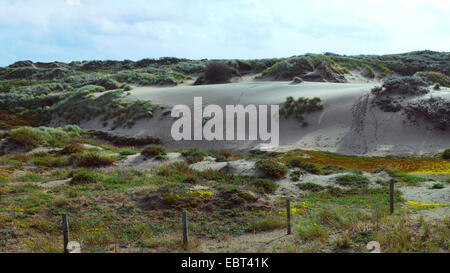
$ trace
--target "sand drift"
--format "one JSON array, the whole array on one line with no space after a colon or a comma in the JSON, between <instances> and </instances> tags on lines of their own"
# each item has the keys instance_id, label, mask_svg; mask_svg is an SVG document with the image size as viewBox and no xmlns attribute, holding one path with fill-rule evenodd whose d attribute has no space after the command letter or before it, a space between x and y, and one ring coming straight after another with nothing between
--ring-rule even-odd
<instances>
[{"instance_id":1,"label":"sand drift","mask_svg":"<svg viewBox=\"0 0 450 273\"><path fill-rule=\"evenodd\" d=\"M127 98L131 100L149 100L170 107L180 104L193 106L194 97L202 97L204 106L214 104L221 106L241 104L245 105L282 104L288 96L313 98L317 97L321 98L324 105L324 110L304 115L309 125L304 128L294 117L286 119L280 115L280 145L279 150L300 149L319 150L351 155L381 155L428 155L435 154L449 147L450 132L435 129L433 125L425 122L418 124L411 124L402 112L392 113L386 113L370 103L371 99L370 89L378 83L329 83L307 82L296 85L289 82L267 81L249 81L216 85L161 87L136 87ZM117 129L113 132L122 135L138 137L149 136L161 138L167 147L200 147L210 149L248 150L259 146L261 141L174 141L171 136L171 129L174 119L161 113L157 113L153 118L138 121L132 129L123 128ZM92 121L82 126L98 130L98 122Z\"/></svg>"}]
</instances>

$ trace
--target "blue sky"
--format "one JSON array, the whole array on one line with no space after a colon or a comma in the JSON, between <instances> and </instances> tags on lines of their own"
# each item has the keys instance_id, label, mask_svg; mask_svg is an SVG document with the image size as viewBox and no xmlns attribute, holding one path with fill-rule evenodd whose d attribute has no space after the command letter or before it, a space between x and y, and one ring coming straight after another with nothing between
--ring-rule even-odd
<instances>
[{"instance_id":1,"label":"blue sky","mask_svg":"<svg viewBox=\"0 0 450 273\"><path fill-rule=\"evenodd\" d=\"M194 59L211 58L249 58L284 57L308 53L333 52L343 54L375 54L396 53L427 49L448 52L450 43L450 0L294 0L290 1L242 0L219 1L215 0L129 0L125 1L105 0L0 0L0 66L8 65L18 60L49 61L63 61L101 59L127 59L136 60L148 57L153 58L165 56L185 57Z\"/></svg>"}]
</instances>

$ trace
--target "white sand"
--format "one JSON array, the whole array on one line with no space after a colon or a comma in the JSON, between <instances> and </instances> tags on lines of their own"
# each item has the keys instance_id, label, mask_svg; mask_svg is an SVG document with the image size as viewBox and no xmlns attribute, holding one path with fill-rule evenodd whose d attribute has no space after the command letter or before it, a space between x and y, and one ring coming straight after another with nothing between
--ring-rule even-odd
<instances>
[{"instance_id":1,"label":"white sand","mask_svg":"<svg viewBox=\"0 0 450 273\"><path fill-rule=\"evenodd\" d=\"M393 113L385 113L370 104L371 96L369 90L378 83L324 83L310 82L294 85L289 82L269 81L256 81L250 80L230 84L195 86L155 87L138 87L131 91L131 95L126 98L130 100L151 100L156 103L171 106L179 104L193 105L193 96L203 96L203 106L210 104L216 104L222 106L229 104L282 104L288 96L299 97L320 97L324 104L325 110L306 115L309 126L303 128L297 120L293 118L285 119L280 116L280 150L285 150L299 148L327 151L353 155L429 155L438 153L450 146L450 132L436 129L430 124L425 121L419 125L410 124L401 112ZM176 142L172 140L170 132L173 120L170 116L163 116L159 112L151 119L139 120L133 128L119 128L112 132L116 134L139 137L152 136L161 138L167 147L201 147L209 149L216 149L247 150L258 146L259 141L184 141ZM82 127L90 129L102 129L101 123L97 120L82 124Z\"/></svg>"}]
</instances>

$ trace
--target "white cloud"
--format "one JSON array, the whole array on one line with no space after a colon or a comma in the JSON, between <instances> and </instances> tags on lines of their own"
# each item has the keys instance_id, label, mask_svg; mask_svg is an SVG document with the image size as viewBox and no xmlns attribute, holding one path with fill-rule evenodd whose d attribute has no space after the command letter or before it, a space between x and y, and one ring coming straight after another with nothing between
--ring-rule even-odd
<instances>
[{"instance_id":1,"label":"white cloud","mask_svg":"<svg viewBox=\"0 0 450 273\"><path fill-rule=\"evenodd\" d=\"M81 4L81 0L67 0L67 4L71 6L79 6Z\"/></svg>"}]
</instances>

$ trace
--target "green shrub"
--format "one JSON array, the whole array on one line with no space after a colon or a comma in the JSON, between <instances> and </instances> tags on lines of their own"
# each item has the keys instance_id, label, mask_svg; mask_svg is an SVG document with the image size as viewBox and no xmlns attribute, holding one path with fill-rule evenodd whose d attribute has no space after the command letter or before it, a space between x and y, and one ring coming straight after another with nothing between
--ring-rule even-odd
<instances>
[{"instance_id":1,"label":"green shrub","mask_svg":"<svg viewBox=\"0 0 450 273\"><path fill-rule=\"evenodd\" d=\"M207 152L201 149L197 148L189 148L189 149L182 152L182 154L185 158L186 162L189 164L193 164L199 162L203 160L205 156L209 155L208 154Z\"/></svg>"},{"instance_id":2,"label":"green shrub","mask_svg":"<svg viewBox=\"0 0 450 273\"><path fill-rule=\"evenodd\" d=\"M435 90L440 90L440 83L439 82L435 83L435 84L433 88Z\"/></svg>"},{"instance_id":3,"label":"green shrub","mask_svg":"<svg viewBox=\"0 0 450 273\"><path fill-rule=\"evenodd\" d=\"M118 150L119 154L123 156L132 155L139 153L138 151L132 148L122 148Z\"/></svg>"},{"instance_id":4,"label":"green shrub","mask_svg":"<svg viewBox=\"0 0 450 273\"><path fill-rule=\"evenodd\" d=\"M322 186L317 184L306 182L308 183L300 183L296 184L297 187L302 190L306 191L317 192L321 191L325 189L326 188Z\"/></svg>"},{"instance_id":5,"label":"green shrub","mask_svg":"<svg viewBox=\"0 0 450 273\"><path fill-rule=\"evenodd\" d=\"M71 162L76 166L81 167L100 167L104 166L111 165L115 162L116 158L114 156L103 153L101 152L94 151L90 152L73 154L71 158Z\"/></svg>"},{"instance_id":6,"label":"green shrub","mask_svg":"<svg viewBox=\"0 0 450 273\"><path fill-rule=\"evenodd\" d=\"M429 97L431 98L418 99L410 102L407 106L406 111L409 117L415 116L419 118L423 118L426 120L435 124L437 128L444 130L448 130L450 127L450 101L447 99L439 97Z\"/></svg>"},{"instance_id":7,"label":"green shrub","mask_svg":"<svg viewBox=\"0 0 450 273\"><path fill-rule=\"evenodd\" d=\"M317 166L312 163L306 162L300 157L291 157L293 158L288 158L286 162L287 165L292 168L299 168L310 173L315 174L321 174L321 170Z\"/></svg>"},{"instance_id":8,"label":"green shrub","mask_svg":"<svg viewBox=\"0 0 450 273\"><path fill-rule=\"evenodd\" d=\"M225 83L229 82L229 81L232 76L232 71L230 67L227 64L218 62L209 62L206 67L204 75L206 83L211 84Z\"/></svg>"},{"instance_id":9,"label":"green shrub","mask_svg":"<svg viewBox=\"0 0 450 273\"><path fill-rule=\"evenodd\" d=\"M17 129L10 131L9 133L10 139L15 143L28 149L32 149L37 147L42 141L42 139L41 135L37 132L29 128L25 127Z\"/></svg>"},{"instance_id":10,"label":"green shrub","mask_svg":"<svg viewBox=\"0 0 450 273\"><path fill-rule=\"evenodd\" d=\"M145 147L141 153L143 156L151 158L160 155L167 155L166 150L163 146L155 145L149 145Z\"/></svg>"},{"instance_id":11,"label":"green shrub","mask_svg":"<svg viewBox=\"0 0 450 273\"><path fill-rule=\"evenodd\" d=\"M407 76L403 77L393 77L388 79L384 81L382 87L383 87L382 91L377 92L371 91L376 95L387 95L391 94L410 95L421 95L429 93L427 86L429 84L420 77Z\"/></svg>"},{"instance_id":12,"label":"green shrub","mask_svg":"<svg viewBox=\"0 0 450 273\"><path fill-rule=\"evenodd\" d=\"M72 177L70 183L72 185L79 185L92 184L103 180L103 176L97 172L89 170L83 169L79 169L81 170L75 170L72 175Z\"/></svg>"},{"instance_id":13,"label":"green shrub","mask_svg":"<svg viewBox=\"0 0 450 273\"><path fill-rule=\"evenodd\" d=\"M327 165L319 168L321 169L320 170L321 174L326 175L338 173L344 172L346 169L337 165Z\"/></svg>"},{"instance_id":14,"label":"green shrub","mask_svg":"<svg viewBox=\"0 0 450 273\"><path fill-rule=\"evenodd\" d=\"M310 113L316 111L323 110L323 104L321 103L321 99L316 97L312 99L301 97L296 100L292 97L287 97L285 102L282 106L280 110L280 114L287 118L293 114L298 120L304 124L306 123L303 116L306 113Z\"/></svg>"},{"instance_id":15,"label":"green shrub","mask_svg":"<svg viewBox=\"0 0 450 273\"><path fill-rule=\"evenodd\" d=\"M69 155L77 153L82 153L84 150L79 144L75 143L71 143L63 148L60 152L60 154L65 155Z\"/></svg>"},{"instance_id":16,"label":"green shrub","mask_svg":"<svg viewBox=\"0 0 450 273\"><path fill-rule=\"evenodd\" d=\"M266 179L262 179L259 178L255 179L250 182L251 186L251 187L255 189L255 191L263 193L274 193L278 187L278 184L273 181Z\"/></svg>"},{"instance_id":17,"label":"green shrub","mask_svg":"<svg viewBox=\"0 0 450 273\"><path fill-rule=\"evenodd\" d=\"M294 170L290 175L290 179L293 181L299 181L301 176L303 176L305 173L305 171L301 170Z\"/></svg>"},{"instance_id":18,"label":"green shrub","mask_svg":"<svg viewBox=\"0 0 450 273\"><path fill-rule=\"evenodd\" d=\"M369 183L369 179L361 175L354 174L356 175L346 175L340 176L336 178L336 183L343 186L357 186L359 187L365 185Z\"/></svg>"},{"instance_id":19,"label":"green shrub","mask_svg":"<svg viewBox=\"0 0 450 273\"><path fill-rule=\"evenodd\" d=\"M295 78L294 76L292 83L297 84L304 82L302 81L304 80L300 77L296 76Z\"/></svg>"},{"instance_id":20,"label":"green shrub","mask_svg":"<svg viewBox=\"0 0 450 273\"><path fill-rule=\"evenodd\" d=\"M443 189L444 187L445 186L441 183L435 183L432 187L432 189Z\"/></svg>"},{"instance_id":21,"label":"green shrub","mask_svg":"<svg viewBox=\"0 0 450 273\"><path fill-rule=\"evenodd\" d=\"M69 159L67 156L53 155L49 153L44 153L40 154L35 154L34 157L35 157L33 161L36 165L48 167L54 167L52 168L59 167L67 166L70 164Z\"/></svg>"},{"instance_id":22,"label":"green shrub","mask_svg":"<svg viewBox=\"0 0 450 273\"><path fill-rule=\"evenodd\" d=\"M450 149L446 149L442 154L442 158L445 159L450 159Z\"/></svg>"},{"instance_id":23,"label":"green shrub","mask_svg":"<svg viewBox=\"0 0 450 273\"><path fill-rule=\"evenodd\" d=\"M256 167L263 172L266 176L278 179L284 177L288 170L286 166L275 159L264 159L262 160L261 160L256 163Z\"/></svg>"}]
</instances>

